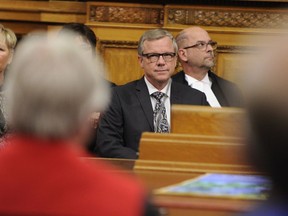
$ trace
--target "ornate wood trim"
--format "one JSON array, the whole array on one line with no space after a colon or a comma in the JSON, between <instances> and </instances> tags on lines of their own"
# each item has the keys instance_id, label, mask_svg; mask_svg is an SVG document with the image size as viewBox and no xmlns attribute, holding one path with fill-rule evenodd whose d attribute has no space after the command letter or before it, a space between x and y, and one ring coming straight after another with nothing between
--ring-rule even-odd
<instances>
[{"instance_id":1,"label":"ornate wood trim","mask_svg":"<svg viewBox=\"0 0 288 216\"><path fill-rule=\"evenodd\" d=\"M60 1L45 2L41 1L21 1L1 0L0 7L0 11L31 11L39 13L42 12L64 13L68 13L85 14L86 12L86 3L82 2L74 2L68 1L70 2Z\"/></svg>"},{"instance_id":2,"label":"ornate wood trim","mask_svg":"<svg viewBox=\"0 0 288 216\"><path fill-rule=\"evenodd\" d=\"M121 4L113 3L115 4L103 3L88 3L88 18L89 22L119 23L132 24L150 24L163 25L164 15L164 11L163 6L157 6L134 4Z\"/></svg>"},{"instance_id":3,"label":"ornate wood trim","mask_svg":"<svg viewBox=\"0 0 288 216\"><path fill-rule=\"evenodd\" d=\"M258 49L256 47L246 46L236 46L220 45L222 46L218 46L215 52L216 54L219 53L249 53L254 52Z\"/></svg>"},{"instance_id":4,"label":"ornate wood trim","mask_svg":"<svg viewBox=\"0 0 288 216\"><path fill-rule=\"evenodd\" d=\"M167 25L168 24L173 24L192 25L205 26L228 27L255 28L281 28L284 24L288 22L288 10L275 11L275 10L268 11L263 9L228 8L222 7L224 8L216 7L213 8L209 7L177 7L165 6L166 17L165 15Z\"/></svg>"},{"instance_id":5,"label":"ornate wood trim","mask_svg":"<svg viewBox=\"0 0 288 216\"><path fill-rule=\"evenodd\" d=\"M124 41L108 40L101 40L100 42L99 40L100 46L100 52L102 53L105 49L106 48L124 48L133 49L137 49L138 43L138 41Z\"/></svg>"}]
</instances>

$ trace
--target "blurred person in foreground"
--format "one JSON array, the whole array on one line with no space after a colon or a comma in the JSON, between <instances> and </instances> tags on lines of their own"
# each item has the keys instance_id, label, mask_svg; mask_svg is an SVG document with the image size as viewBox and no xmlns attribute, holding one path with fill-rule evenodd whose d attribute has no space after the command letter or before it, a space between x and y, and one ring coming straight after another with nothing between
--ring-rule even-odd
<instances>
[{"instance_id":1,"label":"blurred person in foreground","mask_svg":"<svg viewBox=\"0 0 288 216\"><path fill-rule=\"evenodd\" d=\"M0 137L1 137L6 134L7 130L7 127L5 119L5 112L3 108L3 89L4 79L5 73L7 69L7 66L11 63L13 56L15 45L16 47L17 39L15 33L10 29L6 28L2 25L0 23Z\"/></svg>"},{"instance_id":2,"label":"blurred person in foreground","mask_svg":"<svg viewBox=\"0 0 288 216\"><path fill-rule=\"evenodd\" d=\"M249 73L245 88L246 90L248 115L250 123L248 136L249 140L248 147L248 154L253 165L260 171L267 175L272 180L272 188L268 200L246 215L253 216L279 216L288 215L288 176L286 166L288 163L288 76L288 63L287 59L288 47L287 42L288 36L281 38L276 38L273 40L269 38L267 51L259 58L253 61L250 65L255 64L253 69L249 68Z\"/></svg>"},{"instance_id":3,"label":"blurred person in foreground","mask_svg":"<svg viewBox=\"0 0 288 216\"><path fill-rule=\"evenodd\" d=\"M90 132L87 121L92 110L101 111L107 105L109 97L109 88L102 79L103 65L98 57L93 63L90 59L86 58L76 45L73 45L68 37L46 39L38 34L36 41L34 37L29 37L21 42L15 54L15 58L5 84L5 88L8 123L14 129L14 134L6 148L0 152L0 215L84 215L123 216L148 215L148 207L146 194L139 183L130 176L122 175L112 170L112 168L100 161L90 163L80 158L85 155L82 144L86 142Z\"/></svg>"}]
</instances>

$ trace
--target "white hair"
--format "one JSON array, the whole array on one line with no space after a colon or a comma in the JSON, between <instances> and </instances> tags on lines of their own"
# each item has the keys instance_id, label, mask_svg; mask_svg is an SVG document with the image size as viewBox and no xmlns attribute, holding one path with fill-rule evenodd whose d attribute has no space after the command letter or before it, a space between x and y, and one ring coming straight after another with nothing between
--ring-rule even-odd
<instances>
[{"instance_id":1,"label":"white hair","mask_svg":"<svg viewBox=\"0 0 288 216\"><path fill-rule=\"evenodd\" d=\"M105 71L103 63L99 55L94 59L88 58L74 43L70 37L47 37L47 35L37 33L37 37L31 36L23 39L18 46L5 83L6 105L8 124L17 131L24 133L29 133L45 137L51 137L60 138L67 137L77 130L79 126L87 117L90 112L101 111L106 107L109 100L109 88L105 79L103 79Z\"/></svg>"}]
</instances>

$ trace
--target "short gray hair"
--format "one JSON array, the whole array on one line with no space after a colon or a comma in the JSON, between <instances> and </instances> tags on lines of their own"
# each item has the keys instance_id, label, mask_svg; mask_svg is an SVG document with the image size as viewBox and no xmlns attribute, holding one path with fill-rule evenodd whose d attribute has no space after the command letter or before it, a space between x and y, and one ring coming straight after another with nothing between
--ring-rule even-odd
<instances>
[{"instance_id":1,"label":"short gray hair","mask_svg":"<svg viewBox=\"0 0 288 216\"><path fill-rule=\"evenodd\" d=\"M17 42L17 38L15 34L11 29L7 28L5 28L1 23L0 26L0 34L2 35L9 50L13 50L15 47Z\"/></svg>"},{"instance_id":2,"label":"short gray hair","mask_svg":"<svg viewBox=\"0 0 288 216\"><path fill-rule=\"evenodd\" d=\"M140 57L143 53L143 45L146 40L148 41L152 41L161 39L165 37L167 37L171 39L174 49L175 53L179 52L178 51L178 47L176 42L175 39L171 33L164 29L152 29L154 30L149 30L145 32L144 33L141 37L138 44L138 54Z\"/></svg>"},{"instance_id":3,"label":"short gray hair","mask_svg":"<svg viewBox=\"0 0 288 216\"><path fill-rule=\"evenodd\" d=\"M41 38L37 33L37 40L33 37L24 38L17 47L16 54L5 82L6 106L8 121L11 128L19 132L26 133L42 137L61 138L69 137L76 131L91 112L97 111L101 111L106 107L109 97L109 89L107 83L103 78L104 67L99 55L96 59L86 58L69 37L56 37L48 38L43 34Z\"/></svg>"}]
</instances>

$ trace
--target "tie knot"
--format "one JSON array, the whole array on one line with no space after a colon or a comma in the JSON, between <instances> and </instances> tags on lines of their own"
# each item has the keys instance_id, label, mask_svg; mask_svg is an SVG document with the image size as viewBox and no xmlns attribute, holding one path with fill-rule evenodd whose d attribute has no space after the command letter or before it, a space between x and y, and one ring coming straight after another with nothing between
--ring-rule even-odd
<instances>
[{"instance_id":1,"label":"tie knot","mask_svg":"<svg viewBox=\"0 0 288 216\"><path fill-rule=\"evenodd\" d=\"M158 91L151 94L151 96L155 98L157 101L161 101L161 100L166 94L162 92Z\"/></svg>"}]
</instances>

